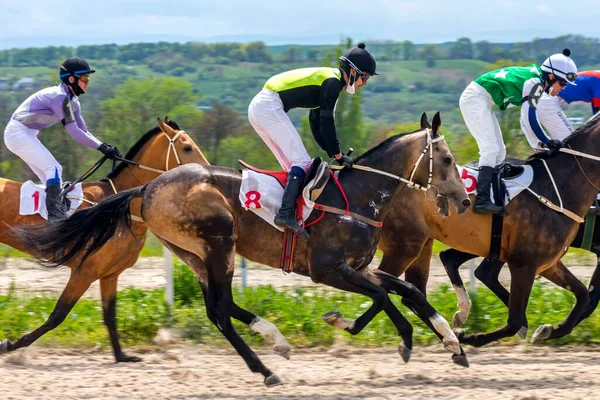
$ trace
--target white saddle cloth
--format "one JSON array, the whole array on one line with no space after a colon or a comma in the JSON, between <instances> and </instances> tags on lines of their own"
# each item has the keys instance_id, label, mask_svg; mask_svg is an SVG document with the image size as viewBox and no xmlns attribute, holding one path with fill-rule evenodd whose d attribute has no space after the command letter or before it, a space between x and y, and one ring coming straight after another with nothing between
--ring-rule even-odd
<instances>
[{"instance_id":1,"label":"white saddle cloth","mask_svg":"<svg viewBox=\"0 0 600 400\"><path fill-rule=\"evenodd\" d=\"M522 174L510 179L503 179L507 189L507 193L505 203L506 204L524 190L532 183L534 175L532 167L528 165L524 165L524 170ZM458 169L468 194L477 194L477 185L478 169L468 166L457 166ZM491 190L491 200L494 201L493 188Z\"/></svg>"},{"instance_id":2,"label":"white saddle cloth","mask_svg":"<svg viewBox=\"0 0 600 400\"><path fill-rule=\"evenodd\" d=\"M21 185L19 215L31 215L38 214L47 220L48 218L48 214L45 202L46 198L45 185L37 185L31 181L26 181ZM67 198L71 201L70 209L67 214L70 215L82 204L83 194L82 184L80 183L72 188L67 195Z\"/></svg>"}]
</instances>

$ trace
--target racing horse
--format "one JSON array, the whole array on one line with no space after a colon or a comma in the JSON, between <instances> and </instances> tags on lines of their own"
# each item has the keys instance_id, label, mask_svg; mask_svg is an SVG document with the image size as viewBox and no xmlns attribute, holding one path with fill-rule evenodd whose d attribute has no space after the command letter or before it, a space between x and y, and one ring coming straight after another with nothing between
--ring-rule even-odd
<instances>
[{"instance_id":1,"label":"racing horse","mask_svg":"<svg viewBox=\"0 0 600 400\"><path fill-rule=\"evenodd\" d=\"M116 362L137 362L142 360L138 357L126 355L121 349L116 324L116 301L118 277L124 270L134 265L145 242L147 228L144 223L134 222L131 228L133 234L116 237L104 245L79 268L75 269L79 264L72 262L64 264L72 269L69 281L60 296L54 309L43 324L33 331L22 336L16 340L4 340L0 342L0 354L28 346L46 333L54 329L62 323L73 307L94 281L100 280L100 285L104 322L108 329ZM102 201L110 195L147 183L161 174L182 164L189 163L208 163L201 151L189 136L167 117L164 122L158 119L159 126L149 131L138 140L125 156L127 160L133 160L135 164L122 162L104 179L98 182L83 183L84 201L79 209L85 208ZM0 224L5 227L0 232L0 242L22 251L30 252L22 239L12 233L10 228L44 224L45 220L39 214L31 215L19 215L20 192L22 183L0 178ZM134 204L131 211L135 215L139 215L139 204Z\"/></svg>"},{"instance_id":2,"label":"racing horse","mask_svg":"<svg viewBox=\"0 0 600 400\"><path fill-rule=\"evenodd\" d=\"M238 306L231 295L235 252L252 261L279 268L283 234L253 213L245 211L239 199L241 172L233 169L195 164L183 166L164 174L146 185L120 193L93 207L77 212L57 224L19 229L20 235L38 256L62 254L50 262L55 266L65 262L82 262L119 232L125 232L130 221L130 202L141 197L141 216L151 232L191 268L201 284L208 317L231 343L252 371L262 374L267 387L281 384L281 379L265 366L237 333L231 323L231 317L239 320L275 343L275 350L285 356L289 353L289 345L274 325ZM298 242L293 272L310 277L313 281L370 297L374 301L364 318L352 321L336 316L334 324L355 335L364 328L365 322L383 310L390 317L403 341L398 348L405 361L412 347L412 327L388 298L388 292L408 297L415 306L418 316L429 323L442 338L444 345L458 355L465 355L448 324L427 301L418 289L384 272L367 268L375 253L381 232L380 223L385 217L396 192L416 189L429 195L431 199L450 199L462 213L471 205L449 149L439 131L440 119L437 113L432 125L409 134L402 134L390 138L356 159L354 168L340 171L339 177L330 179L318 200L330 208L347 211L341 215L332 212L310 217L321 219L311 229L310 240ZM429 163L421 162L429 154Z\"/></svg>"},{"instance_id":3,"label":"racing horse","mask_svg":"<svg viewBox=\"0 0 600 400\"><path fill-rule=\"evenodd\" d=\"M461 343L480 346L523 331L527 303L536 274L540 274L558 285L571 291L576 297L575 306L567 318L556 327L542 326L541 339L560 337L569 333L578 322L588 306L590 299L585 286L559 261L574 239L579 229L579 224L600 189L600 170L596 164L600 159L600 118L593 118L579 128L565 140L568 148L556 154L541 152L535 154L525 162L534 169L534 179L529 188L536 194L523 193L512 200L505 208L509 215L504 217L500 260L508 264L511 275L508 322L505 326L493 332L465 335L462 330L457 331ZM492 216L488 214L477 214L469 210L463 214L440 218L431 203L417 201L413 195L394 198L383 227L383 234L379 245L384 254L379 269L398 277L404 272L406 281L412 283L424 292L428 278L433 240L437 240L461 252L488 258L490 251ZM549 202L562 204L564 213L556 211L544 205ZM404 297L403 302L411 308L410 299ZM459 295L459 304L466 300Z\"/></svg>"}]
</instances>

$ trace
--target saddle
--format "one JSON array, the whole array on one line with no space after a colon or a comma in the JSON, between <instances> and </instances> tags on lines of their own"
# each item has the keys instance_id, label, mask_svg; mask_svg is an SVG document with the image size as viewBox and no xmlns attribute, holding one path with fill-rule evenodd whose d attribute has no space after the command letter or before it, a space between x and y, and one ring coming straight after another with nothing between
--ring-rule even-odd
<instances>
[{"instance_id":1,"label":"saddle","mask_svg":"<svg viewBox=\"0 0 600 400\"><path fill-rule=\"evenodd\" d=\"M256 168L239 159L240 164L246 168L242 173L242 184L240 190L240 200L244 208L251 211L279 230L282 229L274 224L274 218L280 207L284 189L287 179L288 171L269 171ZM317 157L313 161L305 177L297 203L297 217L304 221L308 219L315 205L315 201L322 193L330 177L329 165ZM281 267L284 272L289 272L293 270L294 259L297 237L291 230L284 229L283 248L281 260Z\"/></svg>"}]
</instances>

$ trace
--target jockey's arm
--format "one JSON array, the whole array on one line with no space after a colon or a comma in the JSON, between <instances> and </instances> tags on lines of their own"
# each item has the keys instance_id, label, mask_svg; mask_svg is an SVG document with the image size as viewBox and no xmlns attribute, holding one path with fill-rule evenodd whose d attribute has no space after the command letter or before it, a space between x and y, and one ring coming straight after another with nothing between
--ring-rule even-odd
<instances>
[{"instance_id":1,"label":"jockey's arm","mask_svg":"<svg viewBox=\"0 0 600 400\"><path fill-rule=\"evenodd\" d=\"M72 104L67 96L62 103L62 106L60 111L62 116L61 122L71 137L72 137L79 143L93 149L98 149L102 143L93 135L79 126L76 115L79 115L79 119L83 122L83 120L80 115L79 110L74 111Z\"/></svg>"},{"instance_id":2,"label":"jockey's arm","mask_svg":"<svg viewBox=\"0 0 600 400\"><path fill-rule=\"evenodd\" d=\"M554 139L563 140L573 132L573 128L563 111L561 105L561 99L557 96L552 96L544 94L537 104L537 117L542 126L547 130L549 135Z\"/></svg>"},{"instance_id":3,"label":"jockey's arm","mask_svg":"<svg viewBox=\"0 0 600 400\"><path fill-rule=\"evenodd\" d=\"M340 84L339 80L333 78L327 79L323 82L321 89L320 107L313 112L318 112L318 137L317 132L313 131L316 141L327 153L331 157L341 153L340 146L337 136L334 118L335 108L340 92ZM313 114L313 119L317 115Z\"/></svg>"},{"instance_id":4,"label":"jockey's arm","mask_svg":"<svg viewBox=\"0 0 600 400\"><path fill-rule=\"evenodd\" d=\"M527 138L529 143L532 148L539 148L539 143L545 145L552 140L542 127L538 119L537 111L537 107L543 93L543 84L537 79L532 79L526 82L523 91L524 102L522 103L520 117L520 121L521 127Z\"/></svg>"}]
</instances>

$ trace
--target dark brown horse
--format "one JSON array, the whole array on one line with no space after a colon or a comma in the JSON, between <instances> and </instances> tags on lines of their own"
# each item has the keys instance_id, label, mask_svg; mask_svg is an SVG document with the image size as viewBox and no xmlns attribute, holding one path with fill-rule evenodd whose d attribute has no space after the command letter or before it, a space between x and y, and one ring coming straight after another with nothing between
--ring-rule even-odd
<instances>
[{"instance_id":1,"label":"dark brown horse","mask_svg":"<svg viewBox=\"0 0 600 400\"><path fill-rule=\"evenodd\" d=\"M44 334L60 325L73 307L94 281L100 280L101 294L105 324L108 328L116 362L138 362L141 358L127 355L121 350L116 324L116 300L118 276L126 269L134 265L144 244L147 228L144 223L134 222L131 229L134 234L115 237L108 243L87 259L81 268L75 269L78 263L72 262L64 264L72 268L70 278L53 311L40 327L16 340L5 340L0 343L0 354L28 346ZM98 203L113 194L148 182L164 172L185 163L208 163L200 150L185 132L180 130L175 123L167 119L167 125L158 119L159 127L149 131L132 147L125 157L140 164L138 166L122 163L105 179L99 182L83 183L85 201L80 208L87 208L92 203ZM19 215L19 204L21 183L0 178L0 224L5 227L15 227L45 223L44 219L38 215ZM28 251L22 240L11 233L11 229L3 228L0 232L0 242L22 251ZM131 209L134 215L140 215L140 203L136 202Z\"/></svg>"},{"instance_id":2,"label":"dark brown horse","mask_svg":"<svg viewBox=\"0 0 600 400\"><path fill-rule=\"evenodd\" d=\"M597 264L588 286L590 301L574 327L591 315L596 308L600 300L600 222L597 215L588 214L585 224L581 224L575 239L569 247L586 248L597 256ZM446 249L440 253L440 258L456 291L459 298L459 311L455 314L454 325L459 327L467 319L471 304L470 300L458 271L461 265L478 256L452 249ZM508 306L509 292L500 282L498 278L504 262L496 259L485 258L475 270L475 276L489 288L504 304ZM538 327L531 338L532 343L548 339L559 338L555 335L551 336L555 331L551 325L546 324ZM528 325L526 321L524 325L519 332L520 336L525 338ZM585 230L589 229L589 239L584 240Z\"/></svg>"},{"instance_id":3,"label":"dark brown horse","mask_svg":"<svg viewBox=\"0 0 600 400\"><path fill-rule=\"evenodd\" d=\"M577 234L580 225L572 219L545 206L532 194L525 192L513 199L506 208L510 216L504 218L501 259L508 263L511 274L511 284L508 321L505 327L490 333L465 336L459 331L461 342L479 346L517 333L525 323L525 312L534 278L538 273L555 283L573 292L576 297L576 304L569 316L558 327L544 330L548 338L558 337L570 332L589 303L589 296L584 285L559 261ZM405 279L424 291L427 281L433 240L436 239L457 250L484 257L489 255L491 231L491 215L476 214L469 210L461 215L451 215L447 218L439 218L436 208L411 196L399 196L394 199L388 216L385 221L380 246L384 253L380 269L397 277L406 272ZM535 178L530 188L555 203L560 203L543 162L544 158L555 180L565 208L580 216L585 215L597 193L600 185L600 170L595 160L561 152L553 156L539 154L526 162L534 168ZM595 118L584 125L565 140L569 148L598 157L600 153L600 118ZM410 300L406 298L402 301L411 307Z\"/></svg>"},{"instance_id":4,"label":"dark brown horse","mask_svg":"<svg viewBox=\"0 0 600 400\"><path fill-rule=\"evenodd\" d=\"M41 255L63 254L52 263L79 262L124 229L129 217L129 203L142 196L142 216L151 231L181 259L189 265L201 283L208 316L244 359L251 370L263 374L267 386L281 384L280 378L267 369L232 327L231 318L240 320L275 343L276 350L286 356L290 348L275 326L236 305L232 296L231 286L236 252L246 258L273 267L279 267L283 235L253 213L245 211L239 201L241 174L236 170L213 166L187 165L168 172L146 185L116 195L94 207L77 212L59 224L33 229L20 229L21 236ZM446 346L457 355L464 354L448 324L427 302L419 290L384 272L367 268L375 253L381 230L350 216L326 213L312 229L309 241L298 243L294 272L311 277L313 281L371 297L373 304L364 317L351 321L338 314L329 315L328 322L353 334L359 333L370 319L382 310L391 318L403 340L399 347L405 361L412 347L412 328L388 298L388 292L408 297L414 305L418 315L434 327ZM440 120L436 114L432 128L393 137L354 160L358 169L340 171L339 178L352 212L380 222L389 210L390 199L419 187L429 181L433 185L426 193L448 197L462 213L470 204L447 145L438 132ZM344 197L331 179L319 199L319 203L338 208L346 208ZM369 167L372 172L362 171L360 167Z\"/></svg>"}]
</instances>

